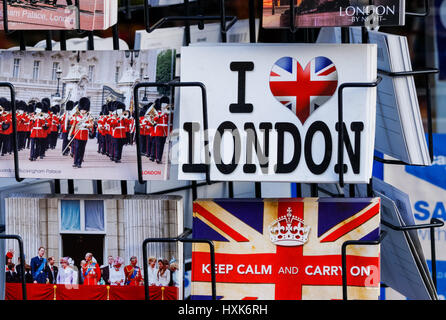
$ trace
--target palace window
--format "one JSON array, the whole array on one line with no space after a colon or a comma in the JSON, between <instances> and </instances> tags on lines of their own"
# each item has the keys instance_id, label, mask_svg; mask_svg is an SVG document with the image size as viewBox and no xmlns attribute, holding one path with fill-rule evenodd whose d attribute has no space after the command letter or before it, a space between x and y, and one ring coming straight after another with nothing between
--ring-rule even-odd
<instances>
[{"instance_id":1,"label":"palace window","mask_svg":"<svg viewBox=\"0 0 446 320\"><path fill-rule=\"evenodd\" d=\"M52 80L55 81L57 80L57 71L59 67L59 62L53 62L52 71Z\"/></svg>"},{"instance_id":2,"label":"palace window","mask_svg":"<svg viewBox=\"0 0 446 320\"><path fill-rule=\"evenodd\" d=\"M60 229L62 233L105 233L104 204L103 200L60 200Z\"/></svg>"},{"instance_id":3,"label":"palace window","mask_svg":"<svg viewBox=\"0 0 446 320\"><path fill-rule=\"evenodd\" d=\"M118 65L115 70L115 82L117 83L119 82L120 68Z\"/></svg>"},{"instance_id":4,"label":"palace window","mask_svg":"<svg viewBox=\"0 0 446 320\"><path fill-rule=\"evenodd\" d=\"M144 68L140 68L140 72L139 77L141 81L144 80L144 70L145 72Z\"/></svg>"},{"instance_id":5,"label":"palace window","mask_svg":"<svg viewBox=\"0 0 446 320\"><path fill-rule=\"evenodd\" d=\"M13 78L17 78L19 77L20 67L20 60L19 58L15 58L14 60L13 69Z\"/></svg>"},{"instance_id":6,"label":"palace window","mask_svg":"<svg viewBox=\"0 0 446 320\"><path fill-rule=\"evenodd\" d=\"M33 70L33 80L37 80L39 79L39 75L40 61L34 61Z\"/></svg>"},{"instance_id":7,"label":"palace window","mask_svg":"<svg viewBox=\"0 0 446 320\"><path fill-rule=\"evenodd\" d=\"M89 65L88 74L88 76L89 82L93 82L94 80L94 67L96 66L92 65Z\"/></svg>"}]
</instances>

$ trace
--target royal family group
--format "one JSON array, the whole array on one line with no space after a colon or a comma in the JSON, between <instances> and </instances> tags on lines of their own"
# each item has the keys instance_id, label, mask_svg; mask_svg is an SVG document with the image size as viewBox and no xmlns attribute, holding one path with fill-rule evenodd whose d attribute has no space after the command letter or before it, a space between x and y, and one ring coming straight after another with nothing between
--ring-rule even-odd
<instances>
[{"instance_id":1,"label":"royal family group","mask_svg":"<svg viewBox=\"0 0 446 320\"><path fill-rule=\"evenodd\" d=\"M14 256L14 252L11 248L6 254L6 263L5 270L7 283L22 283L21 276L23 272L21 268L25 267L24 274L26 283L54 284L77 285L98 285L137 286L144 285L144 279L136 257L132 256L128 265L125 265L123 259L119 257L108 256L107 264L100 266L94 257L92 253L86 253L85 259L80 262L79 269L71 257L62 257L59 261L59 267L56 265L54 257L45 258L45 247L39 247L37 256L31 259L30 264L20 262L20 257L16 266L13 262ZM148 257L148 282L150 286L178 286L178 265L175 259L158 259L154 257Z\"/></svg>"}]
</instances>

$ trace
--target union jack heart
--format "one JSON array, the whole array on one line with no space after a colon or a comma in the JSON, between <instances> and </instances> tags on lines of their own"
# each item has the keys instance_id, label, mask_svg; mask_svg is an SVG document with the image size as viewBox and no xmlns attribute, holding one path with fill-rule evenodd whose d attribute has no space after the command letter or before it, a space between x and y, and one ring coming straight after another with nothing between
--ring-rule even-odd
<instances>
[{"instance_id":1,"label":"union jack heart","mask_svg":"<svg viewBox=\"0 0 446 320\"><path fill-rule=\"evenodd\" d=\"M304 69L297 60L291 57L283 57L276 61L272 68L270 75L269 83L272 94L281 104L292 111L300 120L303 125L311 114L329 100L335 94L338 84L338 73L335 64L329 59L323 56L319 56L312 59Z\"/></svg>"}]
</instances>

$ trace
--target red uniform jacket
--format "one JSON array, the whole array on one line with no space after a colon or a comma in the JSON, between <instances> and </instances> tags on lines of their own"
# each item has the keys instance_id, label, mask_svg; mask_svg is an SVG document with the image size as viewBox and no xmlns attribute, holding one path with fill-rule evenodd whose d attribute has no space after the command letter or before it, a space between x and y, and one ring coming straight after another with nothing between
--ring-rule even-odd
<instances>
[{"instance_id":1,"label":"red uniform jacket","mask_svg":"<svg viewBox=\"0 0 446 320\"><path fill-rule=\"evenodd\" d=\"M48 126L48 124L47 120L43 119L35 119L37 120L32 120L30 124L31 128L31 133L30 137L33 138L46 138L47 136L47 131L43 128L46 126Z\"/></svg>"},{"instance_id":2,"label":"red uniform jacket","mask_svg":"<svg viewBox=\"0 0 446 320\"><path fill-rule=\"evenodd\" d=\"M133 267L133 265L128 265L124 267L125 278L125 282L127 285L134 286L139 286L142 280L143 280L140 269L139 267Z\"/></svg>"},{"instance_id":3,"label":"red uniform jacket","mask_svg":"<svg viewBox=\"0 0 446 320\"><path fill-rule=\"evenodd\" d=\"M126 132L133 133L135 130L135 119L133 118L129 118L131 119L127 119L128 127L128 131Z\"/></svg>"},{"instance_id":4,"label":"red uniform jacket","mask_svg":"<svg viewBox=\"0 0 446 320\"><path fill-rule=\"evenodd\" d=\"M67 117L69 117L68 112L65 112L61 118L60 121L61 126L62 124L62 132L64 133L68 133L68 129L70 121L70 119L69 118L66 122Z\"/></svg>"},{"instance_id":5,"label":"red uniform jacket","mask_svg":"<svg viewBox=\"0 0 446 320\"><path fill-rule=\"evenodd\" d=\"M59 118L56 114L52 115L51 132L58 132L58 126L60 122Z\"/></svg>"},{"instance_id":6,"label":"red uniform jacket","mask_svg":"<svg viewBox=\"0 0 446 320\"><path fill-rule=\"evenodd\" d=\"M47 129L46 130L47 136L51 133L52 119L52 113L47 113L49 114L46 114L47 125Z\"/></svg>"},{"instance_id":7,"label":"red uniform jacket","mask_svg":"<svg viewBox=\"0 0 446 320\"><path fill-rule=\"evenodd\" d=\"M146 136L152 136L153 134L154 129L153 125L148 119L144 117L140 117L140 134Z\"/></svg>"},{"instance_id":8,"label":"red uniform jacket","mask_svg":"<svg viewBox=\"0 0 446 320\"><path fill-rule=\"evenodd\" d=\"M21 132L25 132L28 131L29 127L29 118L27 114L23 113L21 114L17 114L17 131Z\"/></svg>"},{"instance_id":9,"label":"red uniform jacket","mask_svg":"<svg viewBox=\"0 0 446 320\"><path fill-rule=\"evenodd\" d=\"M70 121L71 126L74 126L73 133L75 136L74 135L74 139L82 141L87 141L89 137L89 127L88 123L85 122L81 123L79 127L76 126L81 122L82 118L81 116L76 116Z\"/></svg>"},{"instance_id":10,"label":"red uniform jacket","mask_svg":"<svg viewBox=\"0 0 446 320\"><path fill-rule=\"evenodd\" d=\"M98 131L101 135L105 135L106 133L105 125L106 121L106 120L105 116L100 116L97 122L98 126Z\"/></svg>"},{"instance_id":11,"label":"red uniform jacket","mask_svg":"<svg viewBox=\"0 0 446 320\"><path fill-rule=\"evenodd\" d=\"M2 129L2 134L7 135L8 135L12 134L13 130L12 125L12 114L8 113L7 114L3 114L1 117L1 122L5 124L9 124L9 127L5 130Z\"/></svg>"},{"instance_id":12,"label":"red uniform jacket","mask_svg":"<svg viewBox=\"0 0 446 320\"><path fill-rule=\"evenodd\" d=\"M153 120L156 122L156 127L155 127L153 136L164 137L168 136L169 127L168 126L169 115L167 114L158 114L160 115Z\"/></svg>"},{"instance_id":13,"label":"red uniform jacket","mask_svg":"<svg viewBox=\"0 0 446 320\"><path fill-rule=\"evenodd\" d=\"M112 133L111 123L113 119L114 118L110 115L108 115L107 117L106 115L105 124L105 134L107 135L111 135Z\"/></svg>"},{"instance_id":14,"label":"red uniform jacket","mask_svg":"<svg viewBox=\"0 0 446 320\"><path fill-rule=\"evenodd\" d=\"M111 125L113 129L112 134L113 138L117 138L119 139L126 138L127 126L128 125L126 119L118 118L113 120L112 119Z\"/></svg>"},{"instance_id":15,"label":"red uniform jacket","mask_svg":"<svg viewBox=\"0 0 446 320\"><path fill-rule=\"evenodd\" d=\"M82 268L82 273L84 280L84 285L97 285L101 278L101 272L100 267L98 263L94 263L90 261L89 263L85 264Z\"/></svg>"}]
</instances>

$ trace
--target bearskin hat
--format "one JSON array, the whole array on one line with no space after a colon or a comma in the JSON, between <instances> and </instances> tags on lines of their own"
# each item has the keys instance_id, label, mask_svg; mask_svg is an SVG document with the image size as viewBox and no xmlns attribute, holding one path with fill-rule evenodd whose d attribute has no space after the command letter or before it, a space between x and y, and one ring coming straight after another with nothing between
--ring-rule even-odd
<instances>
[{"instance_id":1,"label":"bearskin hat","mask_svg":"<svg viewBox=\"0 0 446 320\"><path fill-rule=\"evenodd\" d=\"M66 111L71 111L74 107L74 102L72 100L68 100L70 101L67 101L65 107Z\"/></svg>"},{"instance_id":2,"label":"bearskin hat","mask_svg":"<svg viewBox=\"0 0 446 320\"><path fill-rule=\"evenodd\" d=\"M16 105L16 109L19 110L23 111L27 111L27 105L25 101L21 100L19 101L17 101Z\"/></svg>"},{"instance_id":3,"label":"bearskin hat","mask_svg":"<svg viewBox=\"0 0 446 320\"><path fill-rule=\"evenodd\" d=\"M7 100L2 105L4 109L4 111L8 111L8 112L12 110L11 102Z\"/></svg>"},{"instance_id":4,"label":"bearskin hat","mask_svg":"<svg viewBox=\"0 0 446 320\"><path fill-rule=\"evenodd\" d=\"M165 96L164 96L160 98L160 103L163 104L163 103L168 104L170 103L170 101L169 97Z\"/></svg>"},{"instance_id":5,"label":"bearskin hat","mask_svg":"<svg viewBox=\"0 0 446 320\"><path fill-rule=\"evenodd\" d=\"M90 111L90 102L89 98L85 97L82 97L79 101L79 110Z\"/></svg>"},{"instance_id":6,"label":"bearskin hat","mask_svg":"<svg viewBox=\"0 0 446 320\"><path fill-rule=\"evenodd\" d=\"M43 112L43 104L41 102L37 102L34 107L34 111L37 113Z\"/></svg>"},{"instance_id":7,"label":"bearskin hat","mask_svg":"<svg viewBox=\"0 0 446 320\"><path fill-rule=\"evenodd\" d=\"M48 113L50 108L46 103L41 103L42 106L41 111L41 112L46 113Z\"/></svg>"},{"instance_id":8,"label":"bearskin hat","mask_svg":"<svg viewBox=\"0 0 446 320\"><path fill-rule=\"evenodd\" d=\"M125 104L119 101L116 101L115 104L116 110L122 109L120 110L125 110L126 108Z\"/></svg>"},{"instance_id":9,"label":"bearskin hat","mask_svg":"<svg viewBox=\"0 0 446 320\"><path fill-rule=\"evenodd\" d=\"M59 106L57 105L52 107L51 106L50 111L54 114L58 114L59 112Z\"/></svg>"},{"instance_id":10,"label":"bearskin hat","mask_svg":"<svg viewBox=\"0 0 446 320\"><path fill-rule=\"evenodd\" d=\"M160 99L156 99L154 103L154 106L157 111L160 111L161 109L161 103Z\"/></svg>"},{"instance_id":11,"label":"bearskin hat","mask_svg":"<svg viewBox=\"0 0 446 320\"><path fill-rule=\"evenodd\" d=\"M35 103L30 103L27 105L26 112L31 113L35 112Z\"/></svg>"},{"instance_id":12,"label":"bearskin hat","mask_svg":"<svg viewBox=\"0 0 446 320\"><path fill-rule=\"evenodd\" d=\"M51 105L51 103L50 99L46 97L47 98L43 98L41 101L41 102L45 107L45 104L48 108L49 109Z\"/></svg>"},{"instance_id":13,"label":"bearskin hat","mask_svg":"<svg viewBox=\"0 0 446 320\"><path fill-rule=\"evenodd\" d=\"M6 104L8 100L6 98L2 97L0 97L0 106L5 107Z\"/></svg>"},{"instance_id":14,"label":"bearskin hat","mask_svg":"<svg viewBox=\"0 0 446 320\"><path fill-rule=\"evenodd\" d=\"M108 103L108 108L109 112L115 112L116 110L116 106L114 101Z\"/></svg>"}]
</instances>

